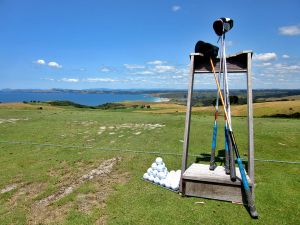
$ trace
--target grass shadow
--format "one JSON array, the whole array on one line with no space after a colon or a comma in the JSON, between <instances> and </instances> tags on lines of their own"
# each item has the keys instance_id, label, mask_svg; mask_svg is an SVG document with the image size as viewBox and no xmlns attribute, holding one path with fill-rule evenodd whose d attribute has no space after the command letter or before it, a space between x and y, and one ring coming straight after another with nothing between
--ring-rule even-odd
<instances>
[{"instance_id":1,"label":"grass shadow","mask_svg":"<svg viewBox=\"0 0 300 225\"><path fill-rule=\"evenodd\" d=\"M215 157L215 161L216 163L220 163L219 166L220 166L224 165L225 161L225 149L222 149L218 150L216 155ZM195 162L195 163L206 162L210 162L211 154L205 153L200 153L199 156L196 157ZM244 167L248 173L247 169L248 167L248 161L243 160Z\"/></svg>"}]
</instances>

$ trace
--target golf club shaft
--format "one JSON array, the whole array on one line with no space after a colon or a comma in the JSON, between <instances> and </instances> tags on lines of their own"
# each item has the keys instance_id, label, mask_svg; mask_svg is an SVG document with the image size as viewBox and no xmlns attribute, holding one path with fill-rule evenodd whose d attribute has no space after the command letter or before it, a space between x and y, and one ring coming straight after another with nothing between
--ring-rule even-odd
<instances>
[{"instance_id":1,"label":"golf club shaft","mask_svg":"<svg viewBox=\"0 0 300 225\"><path fill-rule=\"evenodd\" d=\"M213 130L212 143L212 149L211 154L210 165L209 169L212 170L214 170L216 168L215 157L216 142L217 134L218 125L217 123L218 111L216 111L215 114L215 118Z\"/></svg>"},{"instance_id":2,"label":"golf club shaft","mask_svg":"<svg viewBox=\"0 0 300 225\"><path fill-rule=\"evenodd\" d=\"M246 196L246 198L250 212L250 215L254 218L258 218L258 214L254 205L254 203L249 185L246 175L245 170L243 166L242 161L240 158L239 152L232 129L231 125L231 121L228 120L228 114L224 103L224 99L221 90L220 85L217 79L216 75L215 70L212 59L210 57L210 61L214 76L217 86L223 106L225 115L226 116L229 128L229 136L231 140L233 148L234 148L239 168L241 174L242 182Z\"/></svg>"}]
</instances>

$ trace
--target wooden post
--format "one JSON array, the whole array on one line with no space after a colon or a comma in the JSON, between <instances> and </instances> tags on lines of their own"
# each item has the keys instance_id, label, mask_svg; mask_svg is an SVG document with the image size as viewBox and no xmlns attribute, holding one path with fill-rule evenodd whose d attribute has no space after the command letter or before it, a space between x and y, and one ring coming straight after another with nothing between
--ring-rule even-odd
<instances>
[{"instance_id":1,"label":"wooden post","mask_svg":"<svg viewBox=\"0 0 300 225\"><path fill-rule=\"evenodd\" d=\"M248 53L247 56L247 97L248 123L248 174L253 184L252 189L252 194L254 194L254 141L253 122L253 105L252 86L252 71L251 67L252 61L252 53Z\"/></svg>"},{"instance_id":2,"label":"wooden post","mask_svg":"<svg viewBox=\"0 0 300 225\"><path fill-rule=\"evenodd\" d=\"M184 193L184 185L182 180L183 174L187 168L188 152L189 148L189 144L190 124L192 107L192 96L193 92L194 76L194 55L191 55L191 60L189 82L189 86L187 100L187 107L185 124L184 141L183 146L182 165L181 175L180 186L180 191L183 195Z\"/></svg>"}]
</instances>

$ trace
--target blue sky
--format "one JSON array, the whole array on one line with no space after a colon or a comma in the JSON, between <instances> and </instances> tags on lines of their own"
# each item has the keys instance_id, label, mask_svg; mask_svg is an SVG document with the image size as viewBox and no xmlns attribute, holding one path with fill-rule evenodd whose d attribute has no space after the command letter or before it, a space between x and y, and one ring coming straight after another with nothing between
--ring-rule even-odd
<instances>
[{"instance_id":1,"label":"blue sky","mask_svg":"<svg viewBox=\"0 0 300 225\"><path fill-rule=\"evenodd\" d=\"M212 26L213 21L220 17L232 17L235 22L233 29L227 35L227 53L234 53L243 50L253 50L255 54L253 64L253 76L254 88L299 88L300 82L300 1L286 0L270 1L272 0L216 1L181 0L174 1L164 0L124 0L43 0L0 0L0 75L1 79L0 88L66 88L77 89L100 88L174 88L187 89L189 53L193 52L195 43L200 39L217 45L217 37L214 32ZM196 88L215 88L212 75L198 75L196 82ZM230 88L245 88L245 80L243 75L230 75Z\"/></svg>"}]
</instances>

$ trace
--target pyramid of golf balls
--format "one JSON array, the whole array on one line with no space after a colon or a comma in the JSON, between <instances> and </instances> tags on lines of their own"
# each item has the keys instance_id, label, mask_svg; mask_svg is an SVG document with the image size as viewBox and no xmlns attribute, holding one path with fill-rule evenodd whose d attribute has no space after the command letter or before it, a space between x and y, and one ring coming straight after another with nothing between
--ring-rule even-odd
<instances>
[{"instance_id":1,"label":"pyramid of golf balls","mask_svg":"<svg viewBox=\"0 0 300 225\"><path fill-rule=\"evenodd\" d=\"M143 179L148 180L154 183L167 188L171 189L175 191L179 189L179 185L181 173L181 169L176 171L172 170L168 172L167 168L161 157L158 157L152 164L150 168L148 168L147 172L143 175Z\"/></svg>"}]
</instances>

